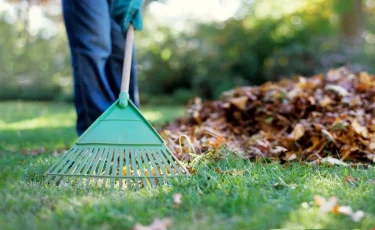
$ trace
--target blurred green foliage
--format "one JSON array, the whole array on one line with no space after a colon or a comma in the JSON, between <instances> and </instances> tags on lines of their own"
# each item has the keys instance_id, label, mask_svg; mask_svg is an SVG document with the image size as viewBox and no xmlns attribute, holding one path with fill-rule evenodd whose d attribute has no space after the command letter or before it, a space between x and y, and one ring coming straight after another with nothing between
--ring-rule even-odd
<instances>
[{"instance_id":1,"label":"blurred green foliage","mask_svg":"<svg viewBox=\"0 0 375 230\"><path fill-rule=\"evenodd\" d=\"M142 101L152 103L184 103L195 95L210 99L217 98L223 91L237 86L257 84L299 74L307 76L343 65L349 65L356 70L375 71L372 64L375 59L375 27L374 4L370 4L373 0L367 0L365 5L367 21L362 43L354 45L340 40L340 16L350 10L352 4L344 4L339 0L282 0L261 0L257 1L243 1L243 5L236 16L224 22L208 23L195 23L187 21L183 31L176 31L165 25L158 24L145 12L145 30L137 34L139 77ZM3 68L0 86L0 99L11 99L72 100L72 86L68 47L63 28L59 34L47 40L38 35L34 36L26 35L22 27L0 20L0 29L5 36L0 36L0 58Z\"/></svg>"},{"instance_id":2,"label":"blurred green foliage","mask_svg":"<svg viewBox=\"0 0 375 230\"><path fill-rule=\"evenodd\" d=\"M57 35L49 39L44 39L41 33L31 36L25 29L24 21L19 20L13 24L8 23L2 16L0 22L0 29L1 33L0 40L0 61L1 65L0 82L0 99L6 100L13 99L40 100L57 100L64 95L65 86L71 88L71 74L69 56L67 46L67 42L63 33ZM71 97L71 90L67 89L66 97Z\"/></svg>"}]
</instances>

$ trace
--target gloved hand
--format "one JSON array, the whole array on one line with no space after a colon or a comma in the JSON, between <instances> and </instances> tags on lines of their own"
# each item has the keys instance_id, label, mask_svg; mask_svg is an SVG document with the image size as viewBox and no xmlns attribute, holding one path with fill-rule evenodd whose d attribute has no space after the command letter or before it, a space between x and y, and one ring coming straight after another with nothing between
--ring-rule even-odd
<instances>
[{"instance_id":1,"label":"gloved hand","mask_svg":"<svg viewBox=\"0 0 375 230\"><path fill-rule=\"evenodd\" d=\"M142 12L143 0L114 0L113 3L113 10L112 12L114 20L119 23L121 27L121 29L124 35L126 34L128 28L130 23L133 25L135 30L142 30L143 28L142 17Z\"/></svg>"}]
</instances>

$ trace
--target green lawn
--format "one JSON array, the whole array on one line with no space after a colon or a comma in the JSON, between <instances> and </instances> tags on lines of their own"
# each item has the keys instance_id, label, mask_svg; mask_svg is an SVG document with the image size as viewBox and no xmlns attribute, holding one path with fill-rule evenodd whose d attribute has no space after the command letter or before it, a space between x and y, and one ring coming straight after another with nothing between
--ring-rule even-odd
<instances>
[{"instance_id":1,"label":"green lawn","mask_svg":"<svg viewBox=\"0 0 375 230\"><path fill-rule=\"evenodd\" d=\"M148 188L138 191L112 191L95 188L90 189L48 186L41 182L44 172L58 157L56 153L60 153L73 144L76 138L74 127L75 115L73 106L69 104L48 103L1 102L0 110L0 229L132 229L137 222L147 226L156 218L173 217L172 229L244 229L301 228L370 229L375 227L375 186L372 182L375 178L375 168L323 167L312 167L296 164L287 165L254 163L232 157L218 162L201 162L198 166L198 174L176 182L173 187ZM320 195L328 198L332 196L338 197L340 205L350 206L355 210L362 210L367 214L359 223L355 222L348 216L330 213L323 213L312 203L315 195ZM183 107L146 107L141 110L152 123L159 124L183 114ZM182 205L173 205L173 195L177 193L182 193ZM349 182L344 178L352 176L356 181ZM229 173L217 173L219 169Z\"/></svg>"}]
</instances>

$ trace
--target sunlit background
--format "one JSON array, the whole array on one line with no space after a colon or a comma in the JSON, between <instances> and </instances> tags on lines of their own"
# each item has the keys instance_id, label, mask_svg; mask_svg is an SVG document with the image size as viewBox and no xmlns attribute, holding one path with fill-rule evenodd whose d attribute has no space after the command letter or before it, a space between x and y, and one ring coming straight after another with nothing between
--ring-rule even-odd
<instances>
[{"instance_id":1,"label":"sunlit background","mask_svg":"<svg viewBox=\"0 0 375 230\"><path fill-rule=\"evenodd\" d=\"M136 35L140 87L142 102L154 104L163 103L185 103L195 95L208 99L215 99L224 91L240 85L255 85L297 75L309 76L339 66L346 65L357 71L365 70L375 72L375 22L375 0L203 0L171 0L155 1L147 0L144 7L144 30ZM0 100L11 100L15 99L36 100L72 101L72 83L69 50L61 14L61 2L57 0L0 0L0 66Z\"/></svg>"}]
</instances>

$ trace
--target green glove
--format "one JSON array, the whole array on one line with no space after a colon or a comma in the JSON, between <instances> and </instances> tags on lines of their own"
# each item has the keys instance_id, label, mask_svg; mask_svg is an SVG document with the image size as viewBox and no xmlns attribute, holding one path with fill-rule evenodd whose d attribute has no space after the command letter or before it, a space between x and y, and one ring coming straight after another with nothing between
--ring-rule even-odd
<instances>
[{"instance_id":1,"label":"green glove","mask_svg":"<svg viewBox=\"0 0 375 230\"><path fill-rule=\"evenodd\" d=\"M130 23L133 25L135 30L142 30L143 28L142 17L142 12L143 0L114 0L113 5L113 12L112 10L113 17L117 23L119 23L121 27L121 29L124 35L126 34L128 28Z\"/></svg>"}]
</instances>

